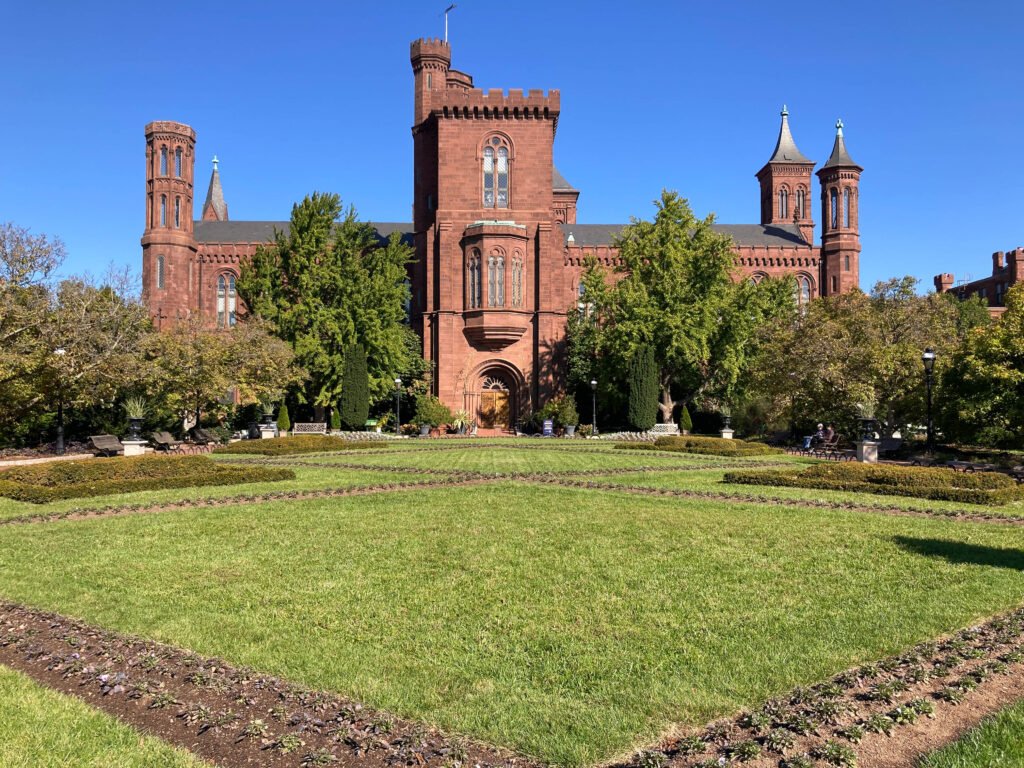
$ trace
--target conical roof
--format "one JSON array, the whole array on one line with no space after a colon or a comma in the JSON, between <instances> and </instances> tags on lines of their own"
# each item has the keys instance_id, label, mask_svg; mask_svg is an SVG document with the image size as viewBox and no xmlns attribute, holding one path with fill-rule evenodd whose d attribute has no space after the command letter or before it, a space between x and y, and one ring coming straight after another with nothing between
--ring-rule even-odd
<instances>
[{"instance_id":1,"label":"conical roof","mask_svg":"<svg viewBox=\"0 0 1024 768\"><path fill-rule=\"evenodd\" d=\"M784 105L781 115L782 119L778 140L773 154L768 162L813 163L813 161L803 155L795 145L788 123L788 111Z\"/></svg>"},{"instance_id":2,"label":"conical roof","mask_svg":"<svg viewBox=\"0 0 1024 768\"><path fill-rule=\"evenodd\" d=\"M846 149L843 134L843 124L841 120L838 120L836 126L836 136L834 145L830 157L823 167L840 166L856 166Z\"/></svg>"},{"instance_id":3,"label":"conical roof","mask_svg":"<svg viewBox=\"0 0 1024 768\"><path fill-rule=\"evenodd\" d=\"M203 208L202 216L203 220L209 220L228 221L227 207L221 184L218 167L218 160L215 155L213 162L213 168L206 198Z\"/></svg>"}]
</instances>

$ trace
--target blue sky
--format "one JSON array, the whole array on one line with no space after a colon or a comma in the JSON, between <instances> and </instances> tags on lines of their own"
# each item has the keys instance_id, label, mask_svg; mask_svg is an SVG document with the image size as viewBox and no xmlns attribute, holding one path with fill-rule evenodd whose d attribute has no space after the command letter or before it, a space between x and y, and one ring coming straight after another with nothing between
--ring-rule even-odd
<instances>
[{"instance_id":1,"label":"blue sky","mask_svg":"<svg viewBox=\"0 0 1024 768\"><path fill-rule=\"evenodd\" d=\"M615 223L652 215L652 201L663 187L680 190L699 214L715 211L721 223L756 223L759 209L756 173L773 151L782 103L788 104L793 134L801 151L821 165L831 152L836 118L843 118L848 150L864 170L861 184L862 288L888 276L913 274L928 288L935 273L988 275L991 252L1024 245L1024 65L1021 52L1024 5L1008 2L774 2L685 3L519 2L510 5L461 0L449 19L454 67L472 74L478 87L561 89L562 110L555 147L556 165L579 190L580 223ZM110 263L140 268L144 185L144 124L157 119L184 121L197 130L197 211L205 194L212 156L217 153L232 219L287 219L292 203L313 190L336 192L371 221L409 221L412 189L412 81L408 43L421 36L442 36L444 2L182 2L173 4L51 2L7 4L0 82L0 218L64 238L70 254L68 271L102 273Z\"/></svg>"}]
</instances>

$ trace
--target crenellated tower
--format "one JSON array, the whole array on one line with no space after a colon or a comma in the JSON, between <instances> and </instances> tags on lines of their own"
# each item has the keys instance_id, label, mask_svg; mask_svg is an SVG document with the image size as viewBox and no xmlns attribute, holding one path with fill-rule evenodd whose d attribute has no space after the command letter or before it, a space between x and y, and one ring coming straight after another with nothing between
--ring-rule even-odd
<instances>
[{"instance_id":1,"label":"crenellated tower","mask_svg":"<svg viewBox=\"0 0 1024 768\"><path fill-rule=\"evenodd\" d=\"M830 296L845 292L859 286L859 255L861 249L859 239L859 180L863 168L854 163L847 151L843 135L843 125L841 120L836 123L836 136L832 152L827 162L817 173L821 188L822 214L823 223L822 230L820 268L820 290L822 296Z\"/></svg>"},{"instance_id":2,"label":"crenellated tower","mask_svg":"<svg viewBox=\"0 0 1024 768\"><path fill-rule=\"evenodd\" d=\"M813 243L814 225L811 209L811 180L814 163L800 152L793 139L788 122L788 111L784 105L781 114L781 123L779 135L772 157L756 175L761 187L761 212L760 223L764 226L797 225L805 242L809 244Z\"/></svg>"},{"instance_id":3,"label":"crenellated tower","mask_svg":"<svg viewBox=\"0 0 1024 768\"><path fill-rule=\"evenodd\" d=\"M194 151L196 134L190 126L172 121L154 121L145 126L146 152L146 209L145 228L141 242L143 251L143 297L158 327L170 320L188 315L194 305L194 264L197 250L193 230Z\"/></svg>"}]
</instances>

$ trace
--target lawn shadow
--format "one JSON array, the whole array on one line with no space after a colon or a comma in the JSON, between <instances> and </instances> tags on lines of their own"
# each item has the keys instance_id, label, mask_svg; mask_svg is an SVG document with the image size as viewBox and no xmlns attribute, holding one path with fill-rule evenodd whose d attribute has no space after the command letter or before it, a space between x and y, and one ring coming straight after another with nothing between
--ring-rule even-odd
<instances>
[{"instance_id":1,"label":"lawn shadow","mask_svg":"<svg viewBox=\"0 0 1024 768\"><path fill-rule=\"evenodd\" d=\"M918 538L902 536L894 536L893 541L904 550L929 557L940 557L952 563L989 566L1014 569L1024 571L1024 550L1013 548L1001 548L930 538Z\"/></svg>"}]
</instances>

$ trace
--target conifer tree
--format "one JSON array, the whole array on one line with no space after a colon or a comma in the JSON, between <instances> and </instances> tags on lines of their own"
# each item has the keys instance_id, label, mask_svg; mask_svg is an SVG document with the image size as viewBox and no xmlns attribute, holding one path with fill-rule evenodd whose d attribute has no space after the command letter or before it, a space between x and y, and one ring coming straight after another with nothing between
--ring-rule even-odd
<instances>
[{"instance_id":1,"label":"conifer tree","mask_svg":"<svg viewBox=\"0 0 1024 768\"><path fill-rule=\"evenodd\" d=\"M291 423L288 409L286 404L282 404L278 415L277 422L276 421L279 430L282 434L288 432L291 427Z\"/></svg>"},{"instance_id":2,"label":"conifer tree","mask_svg":"<svg viewBox=\"0 0 1024 768\"><path fill-rule=\"evenodd\" d=\"M366 352L360 344L353 344L346 349L338 410L342 427L349 430L363 429L368 416L369 408L368 377Z\"/></svg>"},{"instance_id":3,"label":"conifer tree","mask_svg":"<svg viewBox=\"0 0 1024 768\"><path fill-rule=\"evenodd\" d=\"M681 410L679 422L679 428L681 432L689 432L693 427L692 420L690 415L686 406L684 405Z\"/></svg>"},{"instance_id":4,"label":"conifer tree","mask_svg":"<svg viewBox=\"0 0 1024 768\"><path fill-rule=\"evenodd\" d=\"M628 378L629 390L628 415L629 424L635 431L646 432L653 427L657 420L659 391L658 372L653 351L649 345L639 345L629 362Z\"/></svg>"}]
</instances>

